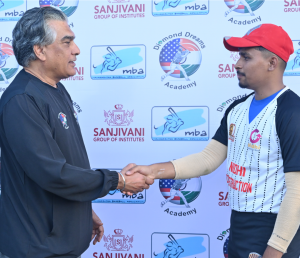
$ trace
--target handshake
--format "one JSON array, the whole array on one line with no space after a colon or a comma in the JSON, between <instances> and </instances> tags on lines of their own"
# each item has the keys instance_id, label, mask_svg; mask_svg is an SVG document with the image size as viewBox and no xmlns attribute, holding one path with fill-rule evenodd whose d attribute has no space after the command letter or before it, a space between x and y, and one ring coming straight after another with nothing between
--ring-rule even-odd
<instances>
[{"instance_id":1,"label":"handshake","mask_svg":"<svg viewBox=\"0 0 300 258\"><path fill-rule=\"evenodd\" d=\"M132 163L123 168L122 170L119 174L119 180L118 184L117 189L126 194L131 195L136 193L141 192L145 189L149 189L150 185L154 184L154 180L155 178L153 173L151 170L150 166L135 166L137 165Z\"/></svg>"}]
</instances>

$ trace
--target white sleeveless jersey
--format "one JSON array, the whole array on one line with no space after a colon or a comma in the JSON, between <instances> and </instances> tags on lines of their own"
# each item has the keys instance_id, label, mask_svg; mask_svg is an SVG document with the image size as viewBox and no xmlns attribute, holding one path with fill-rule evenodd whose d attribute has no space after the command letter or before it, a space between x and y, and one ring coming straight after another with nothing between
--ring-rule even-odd
<instances>
[{"instance_id":1,"label":"white sleeveless jersey","mask_svg":"<svg viewBox=\"0 0 300 258\"><path fill-rule=\"evenodd\" d=\"M226 178L228 183L230 204L232 209L241 212L265 212L278 213L282 201L286 191L284 172L289 172L300 171L300 146L296 146L295 142L300 143L300 98L294 93L286 87L249 123L249 110L254 94L237 101L227 110L224 118L214 138L215 139L228 146L227 161L227 171ZM297 153L291 152L292 150L297 151ZM295 106L297 108L290 107L290 105ZM299 131L296 131L298 126Z\"/></svg>"}]
</instances>

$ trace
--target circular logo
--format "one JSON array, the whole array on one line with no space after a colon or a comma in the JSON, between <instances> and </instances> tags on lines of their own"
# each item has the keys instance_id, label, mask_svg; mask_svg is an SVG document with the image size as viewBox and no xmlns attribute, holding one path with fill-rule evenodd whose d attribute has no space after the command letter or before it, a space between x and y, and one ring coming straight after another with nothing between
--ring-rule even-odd
<instances>
[{"instance_id":1,"label":"circular logo","mask_svg":"<svg viewBox=\"0 0 300 258\"><path fill-rule=\"evenodd\" d=\"M11 78L17 73L19 66L15 57L12 46L6 43L0 43L0 82L10 83L7 80Z\"/></svg>"},{"instance_id":2,"label":"circular logo","mask_svg":"<svg viewBox=\"0 0 300 258\"><path fill-rule=\"evenodd\" d=\"M200 177L199 178L185 179L171 180L173 179L163 179L159 180L159 185L161 193L165 199L164 204L168 202L179 205L187 205L187 204L192 202L197 199L197 198L200 194L202 187L202 181Z\"/></svg>"},{"instance_id":3,"label":"circular logo","mask_svg":"<svg viewBox=\"0 0 300 258\"><path fill-rule=\"evenodd\" d=\"M182 38L177 38L168 42L162 49L160 53L159 58L160 64L165 73L175 78L187 78L187 76L193 75L199 68L201 64L202 58L202 54L200 49L197 44L192 41L188 39Z\"/></svg>"},{"instance_id":4,"label":"circular logo","mask_svg":"<svg viewBox=\"0 0 300 258\"><path fill-rule=\"evenodd\" d=\"M225 4L227 5L229 9L233 9L233 11L240 13L252 13L261 7L265 1L266 0L224 0Z\"/></svg>"},{"instance_id":5,"label":"circular logo","mask_svg":"<svg viewBox=\"0 0 300 258\"><path fill-rule=\"evenodd\" d=\"M251 132L250 137L250 142L255 143L256 143L260 140L261 136L259 133L259 131L260 130L256 129L255 130Z\"/></svg>"},{"instance_id":6,"label":"circular logo","mask_svg":"<svg viewBox=\"0 0 300 258\"><path fill-rule=\"evenodd\" d=\"M228 250L229 236L228 236L224 243L223 249L224 257L227 258L228 258Z\"/></svg>"},{"instance_id":7,"label":"circular logo","mask_svg":"<svg viewBox=\"0 0 300 258\"><path fill-rule=\"evenodd\" d=\"M78 6L79 2L79 0L41 0L39 1L40 7L44 7L49 6L57 8L63 12L66 16L70 17L76 10Z\"/></svg>"}]
</instances>

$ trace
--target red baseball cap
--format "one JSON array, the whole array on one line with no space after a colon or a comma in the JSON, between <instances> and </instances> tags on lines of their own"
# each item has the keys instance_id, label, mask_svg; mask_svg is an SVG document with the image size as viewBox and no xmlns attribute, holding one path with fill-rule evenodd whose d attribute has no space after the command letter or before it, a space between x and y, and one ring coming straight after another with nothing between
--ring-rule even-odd
<instances>
[{"instance_id":1,"label":"red baseball cap","mask_svg":"<svg viewBox=\"0 0 300 258\"><path fill-rule=\"evenodd\" d=\"M288 62L290 55L294 53L293 43L291 39L287 33L283 30L281 26L279 26L272 24L261 24L249 30L246 35L241 38L235 37L224 37L223 41L225 48L231 51L239 51L239 48L248 47L256 47L261 46L275 54L281 58L286 62Z\"/></svg>"}]
</instances>

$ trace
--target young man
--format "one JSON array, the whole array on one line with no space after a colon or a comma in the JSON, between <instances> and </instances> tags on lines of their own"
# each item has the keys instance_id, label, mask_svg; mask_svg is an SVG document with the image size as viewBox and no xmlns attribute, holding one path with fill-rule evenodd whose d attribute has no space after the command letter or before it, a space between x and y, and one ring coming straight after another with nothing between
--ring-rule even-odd
<instances>
[{"instance_id":1,"label":"young man","mask_svg":"<svg viewBox=\"0 0 300 258\"><path fill-rule=\"evenodd\" d=\"M169 178L182 179L196 177L213 172L227 157L227 180L229 188L230 205L232 209L229 245L229 258L236 258L248 257L253 252L263 255L263 258L295 258L300 256L300 233L299 229L300 217L300 98L283 83L283 74L289 57L293 52L293 45L289 36L281 27L270 24L263 24L252 29L242 38L224 38L224 46L231 51L239 51L240 57L235 67L237 71L240 87L254 90L252 94L236 101L228 108L213 139L203 151L171 162L156 164L149 166L138 166L130 170L127 175L139 172L155 179L162 178Z\"/></svg>"}]
</instances>

